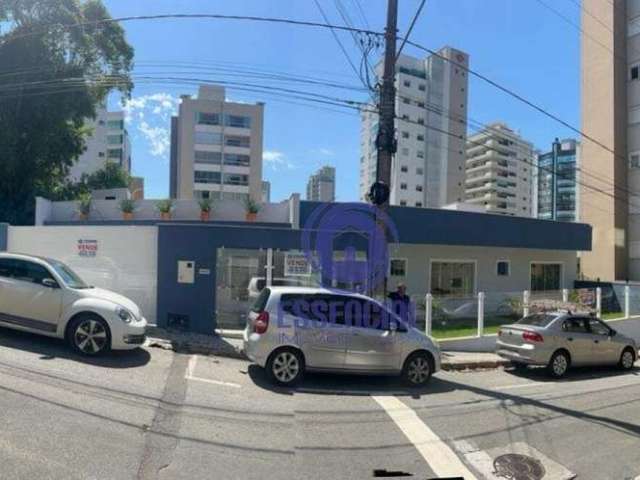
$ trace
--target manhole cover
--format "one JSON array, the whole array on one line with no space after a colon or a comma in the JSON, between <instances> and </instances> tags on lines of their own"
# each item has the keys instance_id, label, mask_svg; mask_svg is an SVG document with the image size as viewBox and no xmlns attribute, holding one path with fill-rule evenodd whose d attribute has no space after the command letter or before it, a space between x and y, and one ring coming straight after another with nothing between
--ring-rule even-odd
<instances>
[{"instance_id":1,"label":"manhole cover","mask_svg":"<svg viewBox=\"0 0 640 480\"><path fill-rule=\"evenodd\" d=\"M540 461L530 456L519 454L505 454L495 458L493 463L495 475L511 480L541 480L545 474L545 470Z\"/></svg>"}]
</instances>

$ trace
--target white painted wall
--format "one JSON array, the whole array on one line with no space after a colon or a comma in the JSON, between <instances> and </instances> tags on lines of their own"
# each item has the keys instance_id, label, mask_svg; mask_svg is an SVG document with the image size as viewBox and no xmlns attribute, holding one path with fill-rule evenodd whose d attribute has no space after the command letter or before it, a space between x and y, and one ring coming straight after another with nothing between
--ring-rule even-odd
<instances>
[{"instance_id":1,"label":"white painted wall","mask_svg":"<svg viewBox=\"0 0 640 480\"><path fill-rule=\"evenodd\" d=\"M59 222L80 221L77 202L73 201L53 202L39 198L36 201L36 225L42 225L46 222ZM230 221L245 221L246 213L244 203L236 200L218 200L213 203L211 215L211 220ZM122 220L123 216L119 206L120 200L93 200L89 221L105 221ZM290 222L289 201L262 204L256 220L262 222L271 222L286 223ZM199 203L195 200L175 200L171 219L199 221L200 213ZM161 218L156 206L158 200L137 200L134 220L156 220Z\"/></svg>"},{"instance_id":2,"label":"white painted wall","mask_svg":"<svg viewBox=\"0 0 640 480\"><path fill-rule=\"evenodd\" d=\"M156 316L157 266L157 226L129 226L125 227L89 226L13 227L9 227L8 252L32 254L54 258L67 264L74 270L89 284L114 291L126 296L136 302L149 322L155 323ZM96 257L83 257L78 254L78 241L83 239L98 240L98 249Z\"/></svg>"}]
</instances>

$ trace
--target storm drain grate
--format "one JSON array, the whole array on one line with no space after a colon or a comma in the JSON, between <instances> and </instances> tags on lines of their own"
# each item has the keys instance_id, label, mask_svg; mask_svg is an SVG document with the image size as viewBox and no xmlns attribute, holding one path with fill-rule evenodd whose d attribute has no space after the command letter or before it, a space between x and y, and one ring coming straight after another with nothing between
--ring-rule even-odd
<instances>
[{"instance_id":1,"label":"storm drain grate","mask_svg":"<svg viewBox=\"0 0 640 480\"><path fill-rule=\"evenodd\" d=\"M504 454L495 458L493 464L494 468L494 472L497 476L505 478L509 480L541 480L545 474L545 469L540 461L530 456L519 454Z\"/></svg>"}]
</instances>

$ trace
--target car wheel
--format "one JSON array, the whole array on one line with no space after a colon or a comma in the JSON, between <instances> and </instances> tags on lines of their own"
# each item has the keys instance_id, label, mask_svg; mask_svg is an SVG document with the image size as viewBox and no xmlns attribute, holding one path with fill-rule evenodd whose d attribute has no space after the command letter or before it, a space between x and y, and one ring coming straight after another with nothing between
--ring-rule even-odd
<instances>
[{"instance_id":1,"label":"car wheel","mask_svg":"<svg viewBox=\"0 0 640 480\"><path fill-rule=\"evenodd\" d=\"M633 349L627 346L623 351L620 358L619 365L623 370L629 370L633 368L635 360L635 355Z\"/></svg>"},{"instance_id":2,"label":"car wheel","mask_svg":"<svg viewBox=\"0 0 640 480\"><path fill-rule=\"evenodd\" d=\"M73 349L77 352L83 355L92 356L98 355L107 351L110 349L110 331L106 322L100 317L93 315L83 315L73 320L69 328L68 339Z\"/></svg>"},{"instance_id":3,"label":"car wheel","mask_svg":"<svg viewBox=\"0 0 640 480\"><path fill-rule=\"evenodd\" d=\"M423 352L418 352L409 356L405 363L402 374L404 382L410 386L417 387L427 384L431 377L433 368L432 367L431 361L427 353Z\"/></svg>"},{"instance_id":4,"label":"car wheel","mask_svg":"<svg viewBox=\"0 0 640 480\"><path fill-rule=\"evenodd\" d=\"M560 378L564 376L569 369L570 361L569 357L567 353L562 351L558 351L553 354L548 364L547 369L550 375L555 378Z\"/></svg>"},{"instance_id":5,"label":"car wheel","mask_svg":"<svg viewBox=\"0 0 640 480\"><path fill-rule=\"evenodd\" d=\"M290 348L284 348L278 350L271 355L266 366L267 372L273 381L279 385L288 386L294 385L301 380L304 374L305 366L303 355L297 350Z\"/></svg>"}]
</instances>

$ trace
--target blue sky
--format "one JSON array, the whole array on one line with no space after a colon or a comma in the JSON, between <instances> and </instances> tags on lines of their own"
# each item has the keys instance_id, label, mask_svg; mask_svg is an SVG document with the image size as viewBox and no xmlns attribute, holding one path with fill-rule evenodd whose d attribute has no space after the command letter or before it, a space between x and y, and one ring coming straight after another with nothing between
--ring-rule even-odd
<instances>
[{"instance_id":1,"label":"blue sky","mask_svg":"<svg viewBox=\"0 0 640 480\"><path fill-rule=\"evenodd\" d=\"M127 107L132 144L133 173L145 177L147 198L165 197L168 193L169 150L169 119L176 106L180 94L195 94L197 89L195 82L157 80L158 76L259 83L264 80L247 77L246 69L258 69L317 78L356 87L360 85L329 30L272 24L217 20L169 20L123 22L129 42L135 47L135 90ZM446 44L470 53L472 68L509 87L579 128L579 32L535 0L428 0L411 36L412 40L435 50ZM357 114L331 111L315 106L290 104L290 98L229 89L226 95L235 101L265 101L265 165L263 177L272 183L272 201L284 200L293 192L304 192L308 175L324 163L337 167L337 198L341 201L357 200L360 124ZM175 13L213 13L280 17L304 20L323 21L313 0L222 0L211 2L188 0L105 0L113 17ZM486 84L472 78L469 91L469 118L484 123L496 120L504 121L541 149L547 149L554 138L572 136L572 132ZM366 93L353 90L339 90L299 83L277 86L356 100L366 100ZM382 32L385 23L386 0L360 0L371 28ZM418 4L419 0L400 0L399 31L402 36ZM552 5L578 24L580 11L572 0L553 0ZM333 24L342 22L333 0L318 0ZM348 33L338 33L353 61L359 62L358 50ZM342 0L342 4L358 27L362 22L357 13L355 0ZM407 46L404 53L423 57L421 52ZM116 108L118 99L111 98L111 107Z\"/></svg>"}]
</instances>

